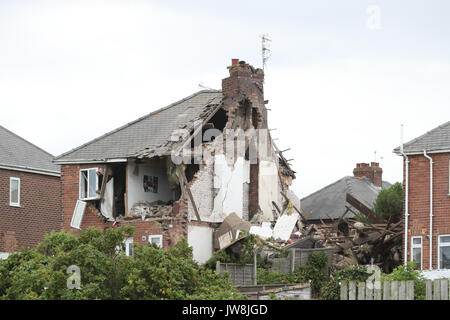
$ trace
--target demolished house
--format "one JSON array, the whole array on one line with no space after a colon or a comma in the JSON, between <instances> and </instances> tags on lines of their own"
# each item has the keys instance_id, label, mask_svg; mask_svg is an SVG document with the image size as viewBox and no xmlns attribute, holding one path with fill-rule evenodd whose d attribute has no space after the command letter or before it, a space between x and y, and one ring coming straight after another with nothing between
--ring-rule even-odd
<instances>
[{"instance_id":1,"label":"demolished house","mask_svg":"<svg viewBox=\"0 0 450 320\"><path fill-rule=\"evenodd\" d=\"M124 225L136 226L134 237L126 240L127 246L133 243L155 243L161 247L172 246L182 237L187 238L189 245L193 247L194 259L201 263L206 262L216 250L226 246L238 239L239 233L223 227L219 238L217 232L226 218L230 216L248 222L243 226L249 231L252 226L255 233L266 233L267 237L288 239L298 221L297 212L277 220L284 202L289 198L300 208L299 199L288 189L296 175L282 153L275 145L267 127L267 110L263 92L263 71L237 59L233 59L229 70L230 76L222 80L222 90L204 90L149 114L55 158L53 162L61 166L62 230L74 232L94 226L104 229Z\"/></svg>"},{"instance_id":2,"label":"demolished house","mask_svg":"<svg viewBox=\"0 0 450 320\"><path fill-rule=\"evenodd\" d=\"M389 188L392 184L382 180L382 169L376 161L371 163L358 163L353 171L354 176L347 176L306 197L301 200L302 209L308 224L306 235L309 235L326 247L334 247L333 268L339 270L355 265L361 265L374 264L379 266L387 273L400 264L402 247L401 242L403 221L385 221L373 211L373 206L380 191Z\"/></svg>"}]
</instances>

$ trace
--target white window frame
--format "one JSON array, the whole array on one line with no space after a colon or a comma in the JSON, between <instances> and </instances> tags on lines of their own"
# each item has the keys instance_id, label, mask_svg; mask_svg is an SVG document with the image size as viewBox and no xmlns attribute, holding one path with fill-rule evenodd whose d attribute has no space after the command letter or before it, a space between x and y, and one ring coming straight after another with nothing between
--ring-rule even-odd
<instances>
[{"instance_id":1,"label":"white window frame","mask_svg":"<svg viewBox=\"0 0 450 320\"><path fill-rule=\"evenodd\" d=\"M159 239L159 245L158 245L161 249L163 246L163 236L161 235L149 235L148 237L148 241L151 245L153 243L152 240L152 239L157 238Z\"/></svg>"},{"instance_id":2,"label":"white window frame","mask_svg":"<svg viewBox=\"0 0 450 320\"><path fill-rule=\"evenodd\" d=\"M87 192L89 195L89 171L91 170L95 170L96 180L95 178L96 183L95 190L96 192L98 189L99 180L98 173L98 168L84 168L79 170L79 200L95 200L100 198L100 195L96 193L95 197L82 197L82 171L86 171L88 172L87 177Z\"/></svg>"},{"instance_id":3,"label":"white window frame","mask_svg":"<svg viewBox=\"0 0 450 320\"><path fill-rule=\"evenodd\" d=\"M134 241L133 237L126 237L123 242L125 246L125 255L128 256L133 256L134 252L134 248L133 247L132 251L130 255L130 249L129 245L133 245Z\"/></svg>"},{"instance_id":4,"label":"white window frame","mask_svg":"<svg viewBox=\"0 0 450 320\"><path fill-rule=\"evenodd\" d=\"M12 206L16 207L20 207L20 197L21 183L21 179L16 177L10 177L10 184L9 189L10 187L9 198L9 205ZM18 193L17 202L12 202L12 183L13 181L17 181L18 183Z\"/></svg>"},{"instance_id":5,"label":"white window frame","mask_svg":"<svg viewBox=\"0 0 450 320\"><path fill-rule=\"evenodd\" d=\"M450 234L445 234L441 235L438 235L438 263L437 268L440 269L440 253L441 247L450 247L450 242L442 243L441 242L441 237L450 237Z\"/></svg>"},{"instance_id":6,"label":"white window frame","mask_svg":"<svg viewBox=\"0 0 450 320\"><path fill-rule=\"evenodd\" d=\"M413 258L414 257L413 253L413 249L420 249L420 255L421 259L420 264L420 268L422 271L423 267L423 250L422 243L423 245L423 240L422 236L412 236L411 239L411 246L410 261L414 261ZM418 239L418 238L421 240L420 245L416 244L414 244L414 239Z\"/></svg>"}]
</instances>

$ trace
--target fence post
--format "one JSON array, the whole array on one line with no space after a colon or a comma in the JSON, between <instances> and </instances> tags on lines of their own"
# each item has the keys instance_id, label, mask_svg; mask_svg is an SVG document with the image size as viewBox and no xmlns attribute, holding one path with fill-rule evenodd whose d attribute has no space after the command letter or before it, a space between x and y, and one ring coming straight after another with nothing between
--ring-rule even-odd
<instances>
[{"instance_id":1,"label":"fence post","mask_svg":"<svg viewBox=\"0 0 450 320\"><path fill-rule=\"evenodd\" d=\"M350 281L349 284L349 300L356 300L356 281Z\"/></svg>"},{"instance_id":2,"label":"fence post","mask_svg":"<svg viewBox=\"0 0 450 320\"><path fill-rule=\"evenodd\" d=\"M381 281L379 280L375 280L374 283L374 300L381 300Z\"/></svg>"},{"instance_id":3,"label":"fence post","mask_svg":"<svg viewBox=\"0 0 450 320\"><path fill-rule=\"evenodd\" d=\"M383 300L390 300L391 296L390 292L391 288L390 282L389 281L385 281L383 284Z\"/></svg>"},{"instance_id":4,"label":"fence post","mask_svg":"<svg viewBox=\"0 0 450 320\"><path fill-rule=\"evenodd\" d=\"M440 290L441 286L439 285L441 284L440 280L435 280L433 281L434 283L434 295L433 300L439 300L441 299L440 294L441 293Z\"/></svg>"},{"instance_id":5,"label":"fence post","mask_svg":"<svg viewBox=\"0 0 450 320\"><path fill-rule=\"evenodd\" d=\"M391 300L398 300L398 281L392 281L391 284Z\"/></svg>"},{"instance_id":6,"label":"fence post","mask_svg":"<svg viewBox=\"0 0 450 320\"><path fill-rule=\"evenodd\" d=\"M365 300L373 300L373 281L367 280L366 283L366 296Z\"/></svg>"},{"instance_id":7,"label":"fence post","mask_svg":"<svg viewBox=\"0 0 450 320\"><path fill-rule=\"evenodd\" d=\"M440 297L441 295L441 300L448 300L448 281L446 278L445 280L441 280L441 292Z\"/></svg>"},{"instance_id":8,"label":"fence post","mask_svg":"<svg viewBox=\"0 0 450 320\"><path fill-rule=\"evenodd\" d=\"M294 273L295 267L295 248L293 249L291 249L291 269L290 267L291 273Z\"/></svg>"},{"instance_id":9,"label":"fence post","mask_svg":"<svg viewBox=\"0 0 450 320\"><path fill-rule=\"evenodd\" d=\"M432 297L432 281L430 280L426 280L426 300L433 300Z\"/></svg>"},{"instance_id":10,"label":"fence post","mask_svg":"<svg viewBox=\"0 0 450 320\"><path fill-rule=\"evenodd\" d=\"M341 283L340 292L340 300L347 300L347 292L348 287L347 283L348 284L347 280L343 280Z\"/></svg>"},{"instance_id":11,"label":"fence post","mask_svg":"<svg viewBox=\"0 0 450 320\"><path fill-rule=\"evenodd\" d=\"M255 251L254 255L253 264L253 285L257 286L257 256Z\"/></svg>"},{"instance_id":12,"label":"fence post","mask_svg":"<svg viewBox=\"0 0 450 320\"><path fill-rule=\"evenodd\" d=\"M216 264L216 271L219 275L221 273L220 270L220 261L217 261Z\"/></svg>"},{"instance_id":13,"label":"fence post","mask_svg":"<svg viewBox=\"0 0 450 320\"><path fill-rule=\"evenodd\" d=\"M358 282L358 300L365 300L365 282Z\"/></svg>"},{"instance_id":14,"label":"fence post","mask_svg":"<svg viewBox=\"0 0 450 320\"><path fill-rule=\"evenodd\" d=\"M401 300L405 300L406 298L406 281L400 281L399 284L399 298L397 299Z\"/></svg>"},{"instance_id":15,"label":"fence post","mask_svg":"<svg viewBox=\"0 0 450 320\"><path fill-rule=\"evenodd\" d=\"M406 300L414 300L414 282L413 280L409 280L407 281L406 294Z\"/></svg>"}]
</instances>

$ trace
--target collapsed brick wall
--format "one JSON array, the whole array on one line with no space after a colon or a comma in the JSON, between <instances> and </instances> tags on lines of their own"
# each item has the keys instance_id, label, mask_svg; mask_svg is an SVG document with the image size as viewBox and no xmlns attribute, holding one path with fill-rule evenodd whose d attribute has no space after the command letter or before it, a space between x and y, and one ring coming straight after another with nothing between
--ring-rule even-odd
<instances>
[{"instance_id":1,"label":"collapsed brick wall","mask_svg":"<svg viewBox=\"0 0 450 320\"><path fill-rule=\"evenodd\" d=\"M430 221L430 161L422 155L409 156L409 203L408 242L408 261L410 260L411 248L411 236L422 236L422 253L423 269L429 269L429 263L430 243L425 237L429 235ZM449 183L449 165L450 153L441 153L439 154L430 154L434 162L433 175L433 234L432 267L438 269L438 236L446 234L450 236L450 206ZM406 168L404 164L404 180ZM404 239L403 237L403 253L404 251Z\"/></svg>"},{"instance_id":2,"label":"collapsed brick wall","mask_svg":"<svg viewBox=\"0 0 450 320\"><path fill-rule=\"evenodd\" d=\"M135 231L133 238L135 243L147 244L149 235L163 235L163 246L165 247L173 245L183 237L187 239L187 195L183 195L174 205L173 214L169 217L165 217L150 219L152 221L143 221L139 219L127 221L121 221L115 224L114 227L125 225L135 226ZM61 172L62 213L63 217L61 226L64 231L79 235L80 230L70 227L70 224L77 199L79 198L79 169L101 167L90 165L80 165L74 164L72 165L62 165ZM113 227L113 222L106 221L95 207L92 201L86 201L88 202L82 222L81 226L81 230L85 230L89 227L96 227L102 230ZM142 239L145 235L145 240Z\"/></svg>"},{"instance_id":3,"label":"collapsed brick wall","mask_svg":"<svg viewBox=\"0 0 450 320\"><path fill-rule=\"evenodd\" d=\"M53 231L60 231L61 227L60 184L60 178L54 176L0 169L0 252L13 252L25 247L34 247L44 239L44 235ZM9 205L10 185L10 177L20 178L20 207L14 207Z\"/></svg>"}]
</instances>

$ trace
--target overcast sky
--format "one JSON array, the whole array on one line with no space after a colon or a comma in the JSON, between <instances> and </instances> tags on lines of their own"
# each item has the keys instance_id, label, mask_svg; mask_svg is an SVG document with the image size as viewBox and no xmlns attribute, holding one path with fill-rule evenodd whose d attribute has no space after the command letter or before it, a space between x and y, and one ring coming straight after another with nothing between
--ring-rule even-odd
<instances>
[{"instance_id":1,"label":"overcast sky","mask_svg":"<svg viewBox=\"0 0 450 320\"><path fill-rule=\"evenodd\" d=\"M384 180L392 182L401 181L403 161L391 151L400 144L400 125L405 124L404 138L406 142L450 120L450 1L261 1L82 1L0 0L0 124L51 153L58 155L135 119L200 90L199 84L220 90L221 79L228 76L227 67L234 57L261 68L261 34L267 33L271 39L272 54L266 66L265 98L269 100L269 125L280 149L292 148L286 154L297 173L294 190L303 197L349 174L357 162L372 162L375 158L383 164Z\"/></svg>"}]
</instances>

